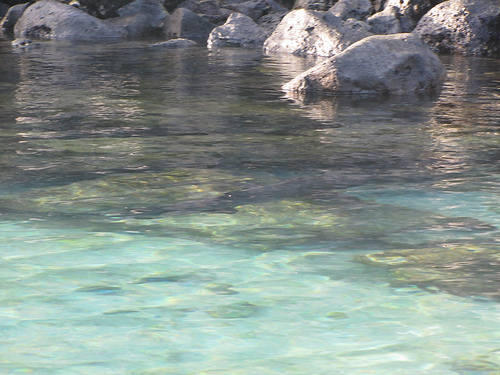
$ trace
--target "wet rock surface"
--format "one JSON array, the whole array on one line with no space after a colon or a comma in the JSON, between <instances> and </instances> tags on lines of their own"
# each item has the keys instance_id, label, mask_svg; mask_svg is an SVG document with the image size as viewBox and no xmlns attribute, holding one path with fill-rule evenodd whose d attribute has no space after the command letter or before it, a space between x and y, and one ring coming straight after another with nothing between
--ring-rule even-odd
<instances>
[{"instance_id":1,"label":"wet rock surface","mask_svg":"<svg viewBox=\"0 0 500 375\"><path fill-rule=\"evenodd\" d=\"M151 45L151 47L158 48L170 48L174 49L181 48L188 48L197 47L198 45L197 43L191 40L182 38L177 38L179 39L174 39L162 42L155 43Z\"/></svg>"}]
</instances>

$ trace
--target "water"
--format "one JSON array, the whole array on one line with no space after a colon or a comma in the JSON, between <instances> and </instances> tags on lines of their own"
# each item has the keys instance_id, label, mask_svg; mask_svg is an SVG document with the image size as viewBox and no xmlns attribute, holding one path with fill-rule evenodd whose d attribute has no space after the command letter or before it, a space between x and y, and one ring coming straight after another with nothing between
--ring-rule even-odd
<instances>
[{"instance_id":1,"label":"water","mask_svg":"<svg viewBox=\"0 0 500 375\"><path fill-rule=\"evenodd\" d=\"M379 99L348 97L304 103L282 96L279 86L314 62L291 57L262 57L257 51L155 50L142 43L75 46L49 43L24 51L13 51L7 41L0 42L0 172L0 374L246 374L431 374L490 375L500 373L499 173L500 79L497 59L444 58L449 74L441 95L435 98Z\"/></svg>"}]
</instances>

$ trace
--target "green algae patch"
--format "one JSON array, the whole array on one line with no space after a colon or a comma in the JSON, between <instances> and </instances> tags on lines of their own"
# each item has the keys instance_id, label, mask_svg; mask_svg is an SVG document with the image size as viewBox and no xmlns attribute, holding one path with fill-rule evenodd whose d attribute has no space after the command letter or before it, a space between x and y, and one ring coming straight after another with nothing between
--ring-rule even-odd
<instances>
[{"instance_id":1,"label":"green algae patch","mask_svg":"<svg viewBox=\"0 0 500 375\"><path fill-rule=\"evenodd\" d=\"M348 317L348 315L347 314L343 312L334 311L326 314L326 317L332 319L347 319Z\"/></svg>"},{"instance_id":2,"label":"green algae patch","mask_svg":"<svg viewBox=\"0 0 500 375\"><path fill-rule=\"evenodd\" d=\"M414 249L392 250L357 256L356 260L368 265L387 267L391 272L393 285L415 285L431 291L438 290L461 296L471 296L482 297L500 300L500 291L498 287L500 280L500 252L494 246L460 245L449 245L441 247Z\"/></svg>"},{"instance_id":3,"label":"green algae patch","mask_svg":"<svg viewBox=\"0 0 500 375\"><path fill-rule=\"evenodd\" d=\"M114 216L130 214L138 214L163 210L176 209L176 205L183 203L182 209L192 206L198 208L211 204L215 198L223 196L225 192L239 189L251 182L251 178L241 177L218 171L205 169L182 169L159 173L133 173L105 176L95 179L76 182L61 186L31 190L14 197L5 196L0 202L0 207L5 207L20 212L79 214L87 213Z\"/></svg>"},{"instance_id":4,"label":"green algae patch","mask_svg":"<svg viewBox=\"0 0 500 375\"><path fill-rule=\"evenodd\" d=\"M302 244L312 239L325 238L333 239L341 235L336 230L341 219L330 209L308 203L285 200L257 204L239 205L234 208L235 213L221 213L217 212L162 216L156 219L141 220L132 218L125 221L131 226L143 226L176 233L184 233L191 238L208 239L217 243L228 244L235 246L243 246L265 251L280 248L284 246Z\"/></svg>"}]
</instances>

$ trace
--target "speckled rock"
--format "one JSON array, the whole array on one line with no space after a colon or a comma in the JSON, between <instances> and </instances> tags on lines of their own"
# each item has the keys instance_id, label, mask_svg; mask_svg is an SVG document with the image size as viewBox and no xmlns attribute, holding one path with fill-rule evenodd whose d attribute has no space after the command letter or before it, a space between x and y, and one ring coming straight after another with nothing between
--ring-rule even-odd
<instances>
[{"instance_id":1,"label":"speckled rock","mask_svg":"<svg viewBox=\"0 0 500 375\"><path fill-rule=\"evenodd\" d=\"M426 14L419 22L414 32L434 49L442 53L458 53L466 55L500 56L500 2L496 0L484 0L480 1L468 0L449 0L438 5Z\"/></svg>"},{"instance_id":2,"label":"speckled rock","mask_svg":"<svg viewBox=\"0 0 500 375\"><path fill-rule=\"evenodd\" d=\"M323 13L300 9L292 11L285 16L272 34L264 43L264 52L269 54L276 53L289 53L297 55L302 55L333 56L341 52L350 45L359 40L371 35L368 31L357 22L344 22L339 18L329 13Z\"/></svg>"}]
</instances>

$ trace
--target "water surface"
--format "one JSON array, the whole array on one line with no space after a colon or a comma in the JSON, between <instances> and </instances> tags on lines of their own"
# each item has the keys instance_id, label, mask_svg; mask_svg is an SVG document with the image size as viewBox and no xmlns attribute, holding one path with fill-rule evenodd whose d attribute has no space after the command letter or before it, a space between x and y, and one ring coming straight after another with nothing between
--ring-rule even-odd
<instances>
[{"instance_id":1,"label":"water surface","mask_svg":"<svg viewBox=\"0 0 500 375\"><path fill-rule=\"evenodd\" d=\"M144 43L74 46L49 42L24 51L14 51L6 41L0 41L0 312L0 372L8 374L350 374L496 374L500 372L499 247L500 72L498 60L443 57L449 76L439 97L384 99L341 97L303 103L282 96L280 86L314 62L291 57L265 57L256 51L231 49L211 53L203 48L180 51L151 49Z\"/></svg>"}]
</instances>

